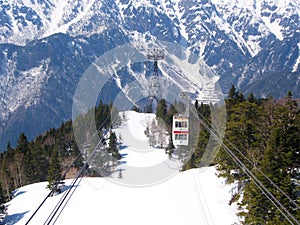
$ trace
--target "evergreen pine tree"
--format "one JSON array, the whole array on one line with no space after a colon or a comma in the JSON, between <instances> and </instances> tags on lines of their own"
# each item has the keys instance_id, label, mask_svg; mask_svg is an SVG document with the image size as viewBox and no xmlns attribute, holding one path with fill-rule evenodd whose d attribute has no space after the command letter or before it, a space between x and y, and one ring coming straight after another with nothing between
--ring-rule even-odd
<instances>
[{"instance_id":1,"label":"evergreen pine tree","mask_svg":"<svg viewBox=\"0 0 300 225\"><path fill-rule=\"evenodd\" d=\"M35 173L36 172L35 163L36 163L33 157L32 151L30 150L28 150L25 155L24 160L24 171L26 178L26 183L34 183Z\"/></svg>"},{"instance_id":2,"label":"evergreen pine tree","mask_svg":"<svg viewBox=\"0 0 300 225\"><path fill-rule=\"evenodd\" d=\"M163 121L167 122L167 114L168 110L167 106L166 101L165 99L161 99L158 103L157 105L156 112L156 117L161 118Z\"/></svg>"},{"instance_id":3,"label":"evergreen pine tree","mask_svg":"<svg viewBox=\"0 0 300 225\"><path fill-rule=\"evenodd\" d=\"M236 89L234 85L232 85L228 93L228 95L226 101L226 106L228 110L234 105L235 105L237 101L236 100L238 96L238 91L237 93Z\"/></svg>"},{"instance_id":4,"label":"evergreen pine tree","mask_svg":"<svg viewBox=\"0 0 300 225\"><path fill-rule=\"evenodd\" d=\"M14 149L11 147L11 143L9 142L8 142L6 148L6 150L5 154L7 157L8 158L12 158L14 153Z\"/></svg>"},{"instance_id":5,"label":"evergreen pine tree","mask_svg":"<svg viewBox=\"0 0 300 225\"><path fill-rule=\"evenodd\" d=\"M108 151L111 153L114 158L118 160L121 159L121 154L119 152L117 144L117 137L115 133L116 132L110 132L109 143L109 147Z\"/></svg>"},{"instance_id":6,"label":"evergreen pine tree","mask_svg":"<svg viewBox=\"0 0 300 225\"><path fill-rule=\"evenodd\" d=\"M287 164L286 163L290 160L288 156L284 154L283 149L281 143L287 138L282 135L282 128L273 128L273 130L266 149L262 163L262 167L261 170L279 187L288 195L294 199L295 199L295 189L294 185L291 181L291 176L288 172ZM245 220L246 224L251 221L264 221L268 224L289 224L286 219L277 209L255 185L251 180L251 183L246 187L243 201L247 208L248 212L245 216ZM288 199L284 197L282 193L276 190L275 189L272 184L265 180L261 174L257 173L256 175L263 183L272 194L291 212L293 212L291 205L288 200Z\"/></svg>"},{"instance_id":7,"label":"evergreen pine tree","mask_svg":"<svg viewBox=\"0 0 300 225\"><path fill-rule=\"evenodd\" d=\"M2 184L3 191L3 195L6 196L7 199L10 200L10 193L13 188L12 185L12 180L9 169L8 164L8 160L9 158L7 154L5 152L2 161L2 163L0 173L1 176L0 176Z\"/></svg>"},{"instance_id":8,"label":"evergreen pine tree","mask_svg":"<svg viewBox=\"0 0 300 225\"><path fill-rule=\"evenodd\" d=\"M47 172L49 167L49 163L47 159L43 156L43 152L39 149L43 149L38 141L37 141L33 144L31 144L31 146L27 152L24 158L24 170L26 178L26 180L28 184L43 181L47 179Z\"/></svg>"},{"instance_id":9,"label":"evergreen pine tree","mask_svg":"<svg viewBox=\"0 0 300 225\"><path fill-rule=\"evenodd\" d=\"M296 118L299 113L296 101L293 102L291 93L288 93L284 105L278 105L273 113L274 120L272 124L270 136L267 142L267 146L262 159L260 163L262 172L266 175L282 190L291 198L295 201L297 201L297 190L293 179L297 179L294 173L299 167L295 161L296 159L295 154L300 151L299 143L300 141L300 137L299 126ZM252 182L245 188L243 201L248 211L245 215L245 223L252 221L263 221L268 224L289 224L286 219L277 209L255 186ZM297 218L300 219L300 214L286 197L264 178L261 174L257 173L257 176L274 196Z\"/></svg>"},{"instance_id":10,"label":"evergreen pine tree","mask_svg":"<svg viewBox=\"0 0 300 225\"><path fill-rule=\"evenodd\" d=\"M253 93L250 93L247 99L248 102L252 103L256 103L257 101Z\"/></svg>"},{"instance_id":11,"label":"evergreen pine tree","mask_svg":"<svg viewBox=\"0 0 300 225\"><path fill-rule=\"evenodd\" d=\"M228 94L228 98L226 100L226 107L228 112L230 113L231 108L237 104L245 101L245 99L243 94L237 91L236 90L235 86L233 84L230 89Z\"/></svg>"},{"instance_id":12,"label":"evergreen pine tree","mask_svg":"<svg viewBox=\"0 0 300 225\"><path fill-rule=\"evenodd\" d=\"M197 109L199 114L203 117L209 121L210 121L210 118L211 114L210 105L206 104L205 104L202 102L200 106Z\"/></svg>"},{"instance_id":13,"label":"evergreen pine tree","mask_svg":"<svg viewBox=\"0 0 300 225\"><path fill-rule=\"evenodd\" d=\"M244 102L236 102L235 105L232 105L228 116L228 120L226 128L225 137L226 137L225 144L228 146L232 146L231 143L244 155L251 158L251 162L252 161L256 163L261 159L262 155L261 149L263 149L265 144L263 140L261 131L263 128L264 124L262 121L266 118L261 107L254 103ZM222 170L223 175L229 179L230 182L236 179L242 180L246 178L244 173L226 152L222 148L218 155L218 161L220 170ZM230 148L236 155L242 159L246 166L250 166L248 162L234 149L236 148ZM232 173L233 170L236 173Z\"/></svg>"},{"instance_id":14,"label":"evergreen pine tree","mask_svg":"<svg viewBox=\"0 0 300 225\"><path fill-rule=\"evenodd\" d=\"M26 135L22 132L19 137L17 143L17 145L15 149L13 157L14 157L13 162L15 165L14 179L15 187L16 188L23 186L25 183L26 185L26 177L24 173L24 157L26 153L27 151L28 153L28 141Z\"/></svg>"},{"instance_id":15,"label":"evergreen pine tree","mask_svg":"<svg viewBox=\"0 0 300 225\"><path fill-rule=\"evenodd\" d=\"M0 180L0 205L4 203L5 203L4 190L3 192L2 183Z\"/></svg>"},{"instance_id":16,"label":"evergreen pine tree","mask_svg":"<svg viewBox=\"0 0 300 225\"><path fill-rule=\"evenodd\" d=\"M171 104L171 105L167 113L166 120L167 128L169 132L170 133L171 133L173 118L173 117L177 112L177 111L174 105Z\"/></svg>"},{"instance_id":17,"label":"evergreen pine tree","mask_svg":"<svg viewBox=\"0 0 300 225\"><path fill-rule=\"evenodd\" d=\"M201 160L202 160L203 155L206 149L207 144L209 140L210 134L208 130L207 130L202 126L200 126L199 136L195 151L193 155L194 155L194 159L193 161L192 168L198 168Z\"/></svg>"},{"instance_id":18,"label":"evergreen pine tree","mask_svg":"<svg viewBox=\"0 0 300 225\"><path fill-rule=\"evenodd\" d=\"M234 85L232 85L228 93L228 99L233 99L237 98L238 92L237 93L236 89Z\"/></svg>"},{"instance_id":19,"label":"evergreen pine tree","mask_svg":"<svg viewBox=\"0 0 300 225\"><path fill-rule=\"evenodd\" d=\"M171 138L170 136L168 145L166 149L168 154L169 154L169 156L170 158L173 152L174 152L175 146L174 147L172 136Z\"/></svg>"},{"instance_id":20,"label":"evergreen pine tree","mask_svg":"<svg viewBox=\"0 0 300 225\"><path fill-rule=\"evenodd\" d=\"M56 148L54 148L54 149L51 156L49 168L48 173L48 186L47 186L52 192L56 192L57 190L57 183L59 180L61 176L61 172L62 172L60 163L59 156L58 152Z\"/></svg>"},{"instance_id":21,"label":"evergreen pine tree","mask_svg":"<svg viewBox=\"0 0 300 225\"><path fill-rule=\"evenodd\" d=\"M17 143L16 152L19 153L25 154L28 149L28 140L25 134L22 132L19 137Z\"/></svg>"}]
</instances>

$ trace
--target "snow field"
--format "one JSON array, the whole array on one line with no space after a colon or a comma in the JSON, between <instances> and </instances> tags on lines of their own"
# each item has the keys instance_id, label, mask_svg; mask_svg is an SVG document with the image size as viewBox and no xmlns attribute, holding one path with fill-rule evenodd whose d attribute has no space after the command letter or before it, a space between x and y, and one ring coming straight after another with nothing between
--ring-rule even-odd
<instances>
[{"instance_id":1,"label":"snow field","mask_svg":"<svg viewBox=\"0 0 300 225\"><path fill-rule=\"evenodd\" d=\"M228 206L232 185L225 185L225 180L217 177L215 167L201 168L178 173L171 178L158 184L138 188L119 185L106 178L83 178L66 206L55 223L64 225L75 224L108 224L113 225L117 224L144 225L166 224L179 225L186 224L193 225L206 224L225 225L238 224L238 218L235 213L237 209L236 205ZM148 145L148 141L144 135L144 121L155 116L151 114L144 114L133 112L126 112L126 121L122 126L115 130L116 134L121 133L126 147L119 152L128 154L124 157L126 163L142 168L153 165L167 159L163 149L153 148ZM46 188L47 182L42 182L25 186L16 191L16 197L8 203L8 214L5 225L24 225L35 210L49 192ZM62 194L49 198L29 224L43 224L55 206L62 196ZM64 192L67 190L72 180L67 180ZM123 176L131 176L124 171ZM145 147L146 151L139 149L141 147Z\"/></svg>"}]
</instances>

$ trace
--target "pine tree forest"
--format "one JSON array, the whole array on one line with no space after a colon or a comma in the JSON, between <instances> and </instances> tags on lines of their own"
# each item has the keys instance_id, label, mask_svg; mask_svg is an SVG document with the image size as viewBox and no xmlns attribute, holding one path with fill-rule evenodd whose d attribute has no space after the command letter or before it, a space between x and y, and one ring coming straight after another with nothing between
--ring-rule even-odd
<instances>
[{"instance_id":1,"label":"pine tree forest","mask_svg":"<svg viewBox=\"0 0 300 225\"><path fill-rule=\"evenodd\" d=\"M270 99L256 99L252 93L246 98L232 86L226 100L227 120L224 143L238 158L249 170L255 177L255 178L249 176L249 172L237 164L224 148L222 147L213 163L217 167L219 172L219 176L224 177L228 183L235 183L237 187L229 203L237 202L239 206L240 211L239 215L244 218L244 224L281 224L290 224L291 218L300 219L300 212L299 208L300 198L300 113L297 101L292 98L292 93L288 92L285 98L278 100ZM210 135L208 131L203 127L201 127L198 141L196 149L184 169L194 168L198 167ZM205 118L210 119L209 110L209 106L194 104L198 110ZM266 193L270 192L290 214L286 213L279 205L274 206ZM259 181L268 190L264 190L257 185ZM282 210L287 217L280 212Z\"/></svg>"},{"instance_id":2,"label":"pine tree forest","mask_svg":"<svg viewBox=\"0 0 300 225\"><path fill-rule=\"evenodd\" d=\"M228 153L223 146L212 164L216 165L221 177L225 177L227 182L236 184L237 188L228 204L238 202L240 209L240 216L244 218L244 224L250 224L254 221L258 224L291 224L287 221L293 217L300 221L300 212L299 208L300 202L300 112L298 102L293 99L292 93L288 92L284 98L277 100L272 98L264 99L258 99L252 94L246 97L232 86L225 101L226 103L227 121L225 135L223 142L249 171L240 166ZM32 141L28 141L25 134L21 133L16 147L12 148L8 142L6 152L0 154L0 175L1 179L0 196L0 201L4 202L10 199L13 190L27 184L52 179L57 179L57 171L63 172L79 153L72 131L72 122L68 121L57 128L52 128L44 134L39 136ZM183 169L198 168L211 133L200 123L199 137L196 145L196 149L187 162ZM171 132L172 117L176 112L175 107L167 104L165 100L160 100L157 107L156 115L166 122L168 131ZM105 105L101 103L96 109L96 124L108 128L111 122L104 119L110 116L112 105ZM257 184L258 181L291 213L286 219L281 212L282 208L274 206L266 194L266 190L260 189ZM195 101L195 108L207 121L211 120L210 110L212 106ZM116 145L116 135L111 131L110 136L110 151L119 157ZM172 139L165 151L171 153L173 147ZM75 171L82 165L82 161L74 165ZM257 180L253 179L249 174L253 174Z\"/></svg>"},{"instance_id":3,"label":"pine tree forest","mask_svg":"<svg viewBox=\"0 0 300 225\"><path fill-rule=\"evenodd\" d=\"M20 187L29 184L44 181L49 181L48 188L51 189L55 183L72 163L74 160L80 153L73 134L72 125L72 121L67 121L58 128L53 128L35 138L33 141L28 141L26 135L23 133L20 134L16 147L12 148L9 142L7 145L6 151L0 154L0 181L1 186L0 191L0 204L10 200L13 196L12 191ZM98 127L109 128L111 119L111 105L106 105L100 102L99 106L94 109L96 123ZM65 178L73 178L76 174L77 170L82 166L82 156L74 163Z\"/></svg>"}]
</instances>

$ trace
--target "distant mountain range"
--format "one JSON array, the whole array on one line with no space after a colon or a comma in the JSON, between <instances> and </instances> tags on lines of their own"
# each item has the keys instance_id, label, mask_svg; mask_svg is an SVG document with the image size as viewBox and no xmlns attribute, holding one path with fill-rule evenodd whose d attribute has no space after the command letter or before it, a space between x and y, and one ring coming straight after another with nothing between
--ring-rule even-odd
<instances>
[{"instance_id":1,"label":"distant mountain range","mask_svg":"<svg viewBox=\"0 0 300 225\"><path fill-rule=\"evenodd\" d=\"M300 97L300 20L300 6L298 0L236 0L232 1L218 0L119 0L71 0L67 1L51 0L5 0L0 3L0 140L0 150L4 150L8 140L14 145L21 130L31 139L53 126L57 126L64 121L71 118L72 99L80 78L91 63L105 52L128 42L143 40L158 40L171 42L183 46L204 60L219 76L219 83L226 94L232 83L245 94L252 92L259 97L283 97L290 89L296 97ZM102 100L108 102L130 81L136 78L137 74L129 66L121 76L121 86L117 77L113 78L106 93L102 93Z\"/></svg>"}]
</instances>

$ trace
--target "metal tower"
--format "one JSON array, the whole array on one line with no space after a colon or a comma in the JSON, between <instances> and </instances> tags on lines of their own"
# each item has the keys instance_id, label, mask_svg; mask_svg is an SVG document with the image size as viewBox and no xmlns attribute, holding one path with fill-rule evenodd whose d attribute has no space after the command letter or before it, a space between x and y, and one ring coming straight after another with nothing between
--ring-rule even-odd
<instances>
[{"instance_id":1,"label":"metal tower","mask_svg":"<svg viewBox=\"0 0 300 225\"><path fill-rule=\"evenodd\" d=\"M153 61L154 65L154 69L152 75L149 80L150 80L149 85L149 90L148 97L145 109L145 112L153 112L153 104L154 100L159 101L161 97L161 92L159 80L158 69L158 61L164 59L164 51L161 49L153 48L155 49L149 49L148 51L147 57L148 59Z\"/></svg>"}]
</instances>

